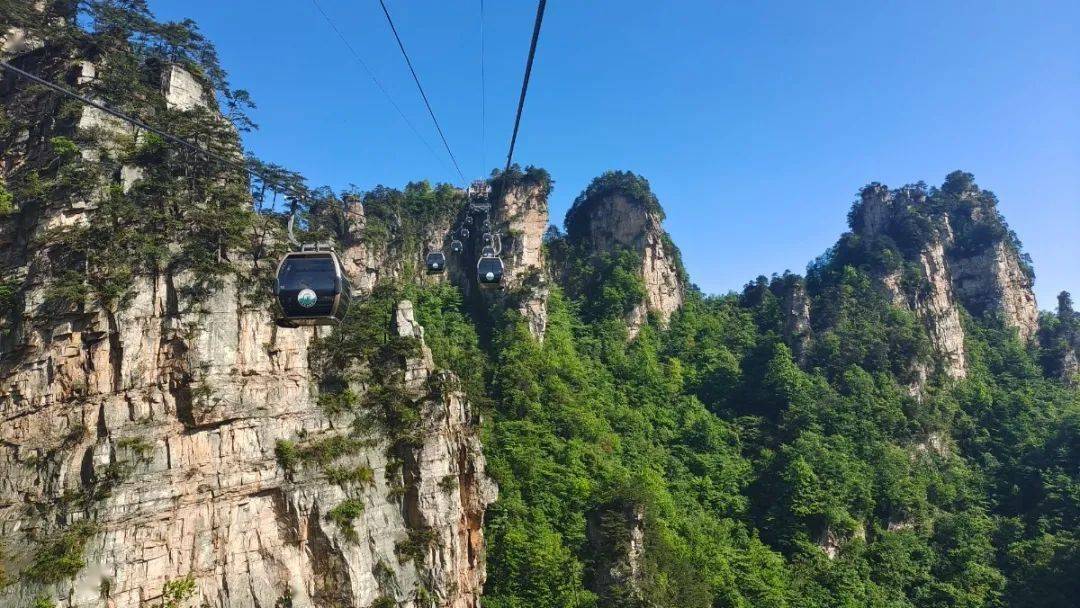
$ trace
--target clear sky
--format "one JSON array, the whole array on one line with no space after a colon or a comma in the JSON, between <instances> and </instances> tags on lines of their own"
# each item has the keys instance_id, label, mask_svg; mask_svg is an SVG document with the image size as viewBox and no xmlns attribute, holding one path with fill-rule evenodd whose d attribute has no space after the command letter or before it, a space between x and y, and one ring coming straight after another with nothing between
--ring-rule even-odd
<instances>
[{"instance_id":1,"label":"clear sky","mask_svg":"<svg viewBox=\"0 0 1080 608\"><path fill-rule=\"evenodd\" d=\"M845 215L860 186L874 180L894 187L921 180L935 186L954 168L973 172L979 184L998 193L1003 211L1036 263L1039 306L1049 310L1061 288L1080 296L1080 2L751 2L610 0L550 0L515 160L549 169L555 181L550 214L556 224L590 179L608 169L628 169L648 177L667 212L667 227L682 250L693 281L708 293L738 289L754 276L790 269L799 273L845 229ZM416 179L457 182L376 0L318 0L437 154L433 156L390 105L309 0L149 0L161 19L193 18L216 46L234 87L249 89L259 106L253 115L262 128L245 139L258 156L305 173L313 185L399 186ZM479 0L393 0L389 8L467 179L482 177L504 161L535 11L531 0L486 0L486 138L482 137Z\"/></svg>"}]
</instances>

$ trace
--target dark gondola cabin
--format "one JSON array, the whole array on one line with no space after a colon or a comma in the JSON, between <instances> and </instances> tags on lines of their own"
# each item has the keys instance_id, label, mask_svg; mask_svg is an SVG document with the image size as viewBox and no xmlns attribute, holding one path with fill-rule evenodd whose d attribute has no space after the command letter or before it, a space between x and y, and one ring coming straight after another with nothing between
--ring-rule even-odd
<instances>
[{"instance_id":1,"label":"dark gondola cabin","mask_svg":"<svg viewBox=\"0 0 1080 608\"><path fill-rule=\"evenodd\" d=\"M333 251L292 251L284 257L278 267L275 292L284 316L277 321L278 326L291 327L338 324L345 315L351 302L351 287L342 270L340 262Z\"/></svg>"},{"instance_id":2,"label":"dark gondola cabin","mask_svg":"<svg viewBox=\"0 0 1080 608\"><path fill-rule=\"evenodd\" d=\"M428 253L425 259L425 265L429 274L436 274L441 273L445 270L446 264L446 259L444 254L440 251Z\"/></svg>"},{"instance_id":3,"label":"dark gondola cabin","mask_svg":"<svg viewBox=\"0 0 1080 608\"><path fill-rule=\"evenodd\" d=\"M504 271L503 261L497 257L483 257L479 259L477 266L477 276L480 287L491 288L497 287L501 282Z\"/></svg>"},{"instance_id":4,"label":"dark gondola cabin","mask_svg":"<svg viewBox=\"0 0 1080 608\"><path fill-rule=\"evenodd\" d=\"M454 253L461 253L464 249L463 245L461 241L455 239L451 243L451 251Z\"/></svg>"}]
</instances>

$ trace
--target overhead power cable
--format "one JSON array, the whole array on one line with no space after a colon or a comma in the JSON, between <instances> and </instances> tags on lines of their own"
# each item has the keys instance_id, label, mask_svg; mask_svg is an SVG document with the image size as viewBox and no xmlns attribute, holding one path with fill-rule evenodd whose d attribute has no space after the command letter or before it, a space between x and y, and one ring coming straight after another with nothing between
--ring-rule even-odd
<instances>
[{"instance_id":1,"label":"overhead power cable","mask_svg":"<svg viewBox=\"0 0 1080 608\"><path fill-rule=\"evenodd\" d=\"M150 125L141 120L114 109L62 86L25 71L6 62L0 61L0 67L16 75L43 86L53 91L97 109L134 126L159 136L165 140L183 147L203 156L250 175L258 178L272 190L293 196L299 199L307 198L305 194L287 186L233 158L220 155L177 136Z\"/></svg>"},{"instance_id":2,"label":"overhead power cable","mask_svg":"<svg viewBox=\"0 0 1080 608\"><path fill-rule=\"evenodd\" d=\"M436 160L449 170L443 158L437 154L396 102L368 64L362 58L343 33L336 25L332 19L325 11L317 0L312 0L312 3L330 27L346 47L358 63L368 75L409 128Z\"/></svg>"},{"instance_id":3,"label":"overhead power cable","mask_svg":"<svg viewBox=\"0 0 1080 608\"><path fill-rule=\"evenodd\" d=\"M480 0L480 51L481 85L481 152L482 168L481 175L487 170L486 155L486 77L485 44L484 19L484 0Z\"/></svg>"},{"instance_id":4,"label":"overhead power cable","mask_svg":"<svg viewBox=\"0 0 1080 608\"><path fill-rule=\"evenodd\" d=\"M547 0L539 0L536 18L522 86L517 110L514 127L509 149L505 171L509 171L511 164L517 138L525 100L533 64L542 22Z\"/></svg>"},{"instance_id":5,"label":"overhead power cable","mask_svg":"<svg viewBox=\"0 0 1080 608\"><path fill-rule=\"evenodd\" d=\"M450 147L443 131L438 121L427 96L400 37L384 0L379 0L380 4L395 38L419 91L425 105L446 150L450 157L459 176L463 182L467 182Z\"/></svg>"}]
</instances>

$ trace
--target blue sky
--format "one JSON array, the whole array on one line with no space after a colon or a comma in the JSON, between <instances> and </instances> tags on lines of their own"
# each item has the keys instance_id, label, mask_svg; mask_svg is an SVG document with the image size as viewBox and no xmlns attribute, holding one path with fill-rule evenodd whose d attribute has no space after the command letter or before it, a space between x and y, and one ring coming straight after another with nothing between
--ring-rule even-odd
<instances>
[{"instance_id":1,"label":"blue sky","mask_svg":"<svg viewBox=\"0 0 1080 608\"><path fill-rule=\"evenodd\" d=\"M557 224L576 195L597 175L608 169L629 169L648 177L667 212L667 227L682 250L693 281L709 293L737 289L755 276L790 269L799 273L845 229L845 215L860 186L874 180L893 186L923 180L934 186L954 168L973 172L979 184L998 193L1003 211L1036 263L1039 306L1049 310L1061 288L1080 294L1080 6L1075 2L749 2L611 0L549 2L515 160L548 168L555 181L550 215ZM161 19L193 18L216 46L234 87L249 89L259 106L253 114L262 129L245 137L255 154L306 174L312 185L398 186L415 179L457 182L375 0L318 0L437 154L417 138L338 39L309 0L149 0ZM482 137L478 0L393 0L389 8L467 179L485 176L504 161L536 3L524 0L486 0L486 137Z\"/></svg>"}]
</instances>

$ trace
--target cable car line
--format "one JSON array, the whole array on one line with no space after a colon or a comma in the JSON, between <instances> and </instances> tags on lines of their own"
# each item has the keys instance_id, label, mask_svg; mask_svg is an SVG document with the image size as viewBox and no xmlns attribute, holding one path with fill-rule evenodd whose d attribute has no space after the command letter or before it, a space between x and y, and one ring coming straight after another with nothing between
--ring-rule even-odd
<instances>
[{"instance_id":1,"label":"cable car line","mask_svg":"<svg viewBox=\"0 0 1080 608\"><path fill-rule=\"evenodd\" d=\"M239 161L215 153L182 138L152 126L141 120L82 95L62 86L25 71L6 62L0 60L0 67L12 73L70 98L97 109L134 126L159 136L166 140L237 170L258 178L272 190L285 194L290 194L299 199L306 198L306 194L290 188Z\"/></svg>"},{"instance_id":2,"label":"cable car line","mask_svg":"<svg viewBox=\"0 0 1080 608\"><path fill-rule=\"evenodd\" d=\"M486 155L486 73L485 48L486 44L485 40L484 23L484 0L480 0L480 61L481 83L481 158L482 162L481 175L487 170Z\"/></svg>"},{"instance_id":3,"label":"cable car line","mask_svg":"<svg viewBox=\"0 0 1080 608\"><path fill-rule=\"evenodd\" d=\"M362 58L317 0L312 0L312 3L330 27L350 52L354 58L367 74L413 133L418 138L433 157L449 171L444 159L436 153L434 149L422 135L396 102L368 64Z\"/></svg>"},{"instance_id":4,"label":"cable car line","mask_svg":"<svg viewBox=\"0 0 1080 608\"><path fill-rule=\"evenodd\" d=\"M379 0L383 11L399 47L415 82L426 107L440 137L452 161L457 172L463 183L467 182L449 145L416 72L393 22L390 14L384 0Z\"/></svg>"},{"instance_id":5,"label":"cable car line","mask_svg":"<svg viewBox=\"0 0 1080 608\"><path fill-rule=\"evenodd\" d=\"M505 171L509 171L511 164L521 119L528 86L530 78L540 31L547 0L539 0L536 18L521 91L516 115L514 127L509 149Z\"/></svg>"}]
</instances>

